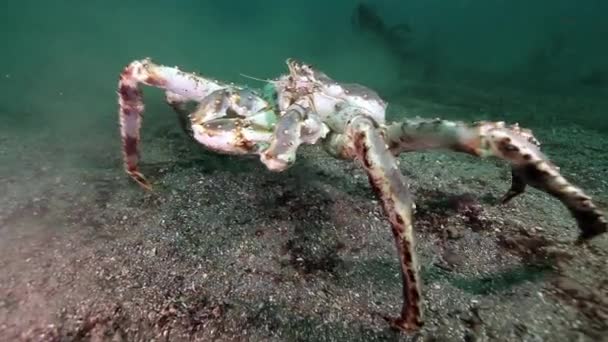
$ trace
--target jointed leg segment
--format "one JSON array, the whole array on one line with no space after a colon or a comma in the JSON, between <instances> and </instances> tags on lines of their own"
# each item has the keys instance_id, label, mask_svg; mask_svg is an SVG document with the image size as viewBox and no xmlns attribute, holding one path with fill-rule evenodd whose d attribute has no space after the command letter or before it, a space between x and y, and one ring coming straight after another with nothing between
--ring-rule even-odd
<instances>
[{"instance_id":1,"label":"jointed leg segment","mask_svg":"<svg viewBox=\"0 0 608 342\"><path fill-rule=\"evenodd\" d=\"M580 239L585 240L607 231L607 222L588 196L579 188L571 184L559 173L559 169L540 151L538 142L529 130L523 129L517 125L507 126L500 122L479 122L471 125L452 121L415 119L387 126L384 133L388 146L395 155L405 151L414 151L435 148L444 148L481 157L497 157L510 163L512 168L512 185L501 201L505 203L524 192L527 184L544 191L560 200L569 210L576 220L581 231Z\"/></svg>"},{"instance_id":2,"label":"jointed leg segment","mask_svg":"<svg viewBox=\"0 0 608 342\"><path fill-rule=\"evenodd\" d=\"M268 169L272 171L282 171L288 168L295 162L297 149L303 144L313 144L326 135L326 128L316 115L310 115L310 107L306 100L295 103L288 107L284 114L279 118L274 130L273 138L268 148L260 154L261 161L265 164Z\"/></svg>"},{"instance_id":3,"label":"jointed leg segment","mask_svg":"<svg viewBox=\"0 0 608 342\"><path fill-rule=\"evenodd\" d=\"M268 148L260 156L261 160L269 170L279 172L284 170L290 166L295 162L297 149L302 143L302 132L303 126L308 110L302 106L298 105L292 105L279 119L276 126L273 140Z\"/></svg>"},{"instance_id":4,"label":"jointed leg segment","mask_svg":"<svg viewBox=\"0 0 608 342\"><path fill-rule=\"evenodd\" d=\"M401 273L403 281L403 304L401 317L392 322L397 328L408 331L414 331L422 326L421 292L415 250L415 241L412 224L412 211L413 203L406 180L400 171L395 158L386 148L385 142L371 119L364 116L360 116L353 119L349 125L347 136L355 158L361 162L368 175L369 181L377 196L382 202L383 208L390 222L395 240L401 266Z\"/></svg>"},{"instance_id":5,"label":"jointed leg segment","mask_svg":"<svg viewBox=\"0 0 608 342\"><path fill-rule=\"evenodd\" d=\"M189 118L190 114L187 108L188 99L184 97L174 93L170 91L165 91L165 99L167 103L174 111L177 115L179 124L182 129L189 137L193 138L193 133Z\"/></svg>"},{"instance_id":6,"label":"jointed leg segment","mask_svg":"<svg viewBox=\"0 0 608 342\"><path fill-rule=\"evenodd\" d=\"M189 100L199 101L214 91L222 88L223 86L192 74L185 73L177 69L157 65L147 60L131 62L121 73L118 87L120 128L123 147L123 155L126 172L138 183L146 189L151 189L150 185L138 169L139 157L139 148L141 123L144 106L140 84L162 88L175 96Z\"/></svg>"},{"instance_id":7,"label":"jointed leg segment","mask_svg":"<svg viewBox=\"0 0 608 342\"><path fill-rule=\"evenodd\" d=\"M190 74L185 73L173 68L156 65L148 60L132 62L121 74L118 93L120 107L119 111L125 170L134 180L146 189L151 189L151 186L139 170L139 148L141 120L144 108L140 86L142 84L164 89L167 103L177 112L180 124L186 133L210 150L228 154L261 154L273 137L273 132L277 117L267 102L248 89L224 85ZM186 104L192 101L199 103L197 109L192 113L188 112Z\"/></svg>"}]
</instances>

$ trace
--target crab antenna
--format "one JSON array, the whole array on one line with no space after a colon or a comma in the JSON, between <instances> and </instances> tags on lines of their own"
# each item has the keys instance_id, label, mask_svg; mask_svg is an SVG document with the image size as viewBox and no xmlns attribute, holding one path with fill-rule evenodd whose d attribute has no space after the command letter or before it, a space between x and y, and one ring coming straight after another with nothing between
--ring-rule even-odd
<instances>
[{"instance_id":1,"label":"crab antenna","mask_svg":"<svg viewBox=\"0 0 608 342\"><path fill-rule=\"evenodd\" d=\"M274 81L268 79L264 79L258 78L241 73L240 72L240 76L254 80L255 80L268 83L273 83Z\"/></svg>"}]
</instances>

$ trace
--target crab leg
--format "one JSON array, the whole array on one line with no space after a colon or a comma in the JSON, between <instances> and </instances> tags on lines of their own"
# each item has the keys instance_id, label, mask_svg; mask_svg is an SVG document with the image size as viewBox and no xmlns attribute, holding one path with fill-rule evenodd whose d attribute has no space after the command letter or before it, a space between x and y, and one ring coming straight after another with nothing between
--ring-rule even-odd
<instances>
[{"instance_id":1,"label":"crab leg","mask_svg":"<svg viewBox=\"0 0 608 342\"><path fill-rule=\"evenodd\" d=\"M523 129L516 125L506 126L501 122L480 122L470 125L465 123L442 120L432 120L417 119L388 125L384 130L384 135L391 152L396 155L402 152L438 148L445 148L481 157L497 157L510 163L512 167L512 186L502 199L504 204L524 191L527 184L544 191L560 200L569 210L576 220L581 232L580 241L591 239L607 230L607 220L594 204L589 196L568 181L559 173L559 169L539 150L539 144L529 130Z\"/></svg>"},{"instance_id":2,"label":"crab leg","mask_svg":"<svg viewBox=\"0 0 608 342\"><path fill-rule=\"evenodd\" d=\"M121 131L124 164L126 172L140 185L147 189L151 188L149 183L140 172L138 166L141 119L144 109L140 84L152 86L164 89L185 99L199 101L214 91L223 88L221 84L190 74L183 72L178 69L154 64L148 59L133 61L121 73L118 85L120 131Z\"/></svg>"},{"instance_id":3,"label":"crab leg","mask_svg":"<svg viewBox=\"0 0 608 342\"><path fill-rule=\"evenodd\" d=\"M189 118L190 114L186 106L189 99L174 93L170 91L166 91L165 98L167 103L174 111L177 115L180 126L185 133L193 139L193 133Z\"/></svg>"},{"instance_id":4,"label":"crab leg","mask_svg":"<svg viewBox=\"0 0 608 342\"><path fill-rule=\"evenodd\" d=\"M395 327L407 331L415 331L423 325L422 317L420 281L417 273L418 269L415 254L415 243L412 225L412 212L413 202L408 187L406 178L401 174L395 158L386 147L379 130L375 128L374 120L362 115L351 120L346 135L347 143L352 150L355 159L359 160L368 174L369 181L375 192L383 204L383 208L390 222L395 240L400 262L403 285L403 297L404 301L400 318L392 321Z\"/></svg>"},{"instance_id":5,"label":"crab leg","mask_svg":"<svg viewBox=\"0 0 608 342\"><path fill-rule=\"evenodd\" d=\"M275 128L273 138L270 145L265 151L260 154L260 158L269 170L279 172L285 170L295 162L297 149L303 144L314 144L321 138L325 137L328 128L321 121L316 114L310 112L310 108L304 100L291 105L279 119Z\"/></svg>"}]
</instances>

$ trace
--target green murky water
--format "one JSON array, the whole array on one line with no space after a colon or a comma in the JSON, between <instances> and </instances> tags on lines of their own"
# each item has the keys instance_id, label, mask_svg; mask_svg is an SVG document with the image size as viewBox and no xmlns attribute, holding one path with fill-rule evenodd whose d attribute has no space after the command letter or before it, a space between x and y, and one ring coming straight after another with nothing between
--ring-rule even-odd
<instances>
[{"instance_id":1,"label":"green murky water","mask_svg":"<svg viewBox=\"0 0 608 342\"><path fill-rule=\"evenodd\" d=\"M239 75L246 74L262 78L273 77L285 70L283 62L288 56L306 60L340 80L358 82L371 86L393 103L403 102L403 96L428 97L462 109L457 111L458 115L489 117L528 118L532 124L569 121L606 128L606 123L594 123L606 109L602 100L608 85L607 49L605 42L608 30L604 15L608 9L608 3L599 0L569 1L537 1L532 5L525 2L460 0L447 2L438 0L410 1L386 0L364 2L341 0L329 2L317 0L294 2L267 0L226 2L185 0L175 1L91 1L59 0L44 2L29 0L2 2L0 13L0 38L3 44L0 59L0 115L15 125L31 128L44 124L66 133L82 129L111 130L115 116L115 91L117 74L132 59L151 57L158 62L200 72L215 78L257 84ZM382 20L386 31L361 30L375 25L359 21L358 29L352 24L357 6L364 3ZM533 108L550 105L550 101L557 101L550 121L538 118ZM149 96L150 109L162 104L157 96ZM495 92L490 100L479 94L479 88ZM166 118L155 115L165 108L149 113L158 121ZM462 85L473 87L470 91L463 91Z\"/></svg>"}]
</instances>

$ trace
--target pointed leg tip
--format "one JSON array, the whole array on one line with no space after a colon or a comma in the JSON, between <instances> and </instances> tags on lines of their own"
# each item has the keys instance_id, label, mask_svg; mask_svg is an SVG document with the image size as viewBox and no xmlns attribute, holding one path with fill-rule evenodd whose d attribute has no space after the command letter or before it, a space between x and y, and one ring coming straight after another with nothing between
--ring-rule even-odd
<instances>
[{"instance_id":1,"label":"pointed leg tip","mask_svg":"<svg viewBox=\"0 0 608 342\"><path fill-rule=\"evenodd\" d=\"M578 224L579 228L581 232L578 239L578 244L583 243L592 239L608 231L608 224L605 218L602 213L596 210L572 210L572 213Z\"/></svg>"},{"instance_id":2,"label":"pointed leg tip","mask_svg":"<svg viewBox=\"0 0 608 342\"><path fill-rule=\"evenodd\" d=\"M522 194L522 192L515 193L511 192L509 192L504 195L498 200L500 202L497 204L501 205L505 205L509 203L516 197Z\"/></svg>"},{"instance_id":3,"label":"pointed leg tip","mask_svg":"<svg viewBox=\"0 0 608 342\"><path fill-rule=\"evenodd\" d=\"M512 196L504 195L498 200L498 204L501 205L505 205L509 203L513 198Z\"/></svg>"},{"instance_id":4,"label":"pointed leg tip","mask_svg":"<svg viewBox=\"0 0 608 342\"><path fill-rule=\"evenodd\" d=\"M138 184L146 191L150 192L154 192L154 190L151 184L146 180L142 181L144 182L138 181Z\"/></svg>"},{"instance_id":5,"label":"pointed leg tip","mask_svg":"<svg viewBox=\"0 0 608 342\"><path fill-rule=\"evenodd\" d=\"M151 184L140 172L136 171L132 171L128 173L134 181L138 184L145 190L153 193L153 189Z\"/></svg>"},{"instance_id":6,"label":"pointed leg tip","mask_svg":"<svg viewBox=\"0 0 608 342\"><path fill-rule=\"evenodd\" d=\"M607 232L608 230L608 226L606 222L601 220L598 220L592 224L583 226L581 228L582 231L578 238L577 243L582 244L586 242L591 240L596 237Z\"/></svg>"},{"instance_id":7,"label":"pointed leg tip","mask_svg":"<svg viewBox=\"0 0 608 342\"><path fill-rule=\"evenodd\" d=\"M144 184L140 184L141 187L145 190L149 192L154 192L154 190L151 185L152 184L146 183Z\"/></svg>"},{"instance_id":8,"label":"pointed leg tip","mask_svg":"<svg viewBox=\"0 0 608 342\"><path fill-rule=\"evenodd\" d=\"M392 318L386 317L390 324L392 329L409 334L414 334L419 332L422 328L424 324L422 321L416 318Z\"/></svg>"}]
</instances>

